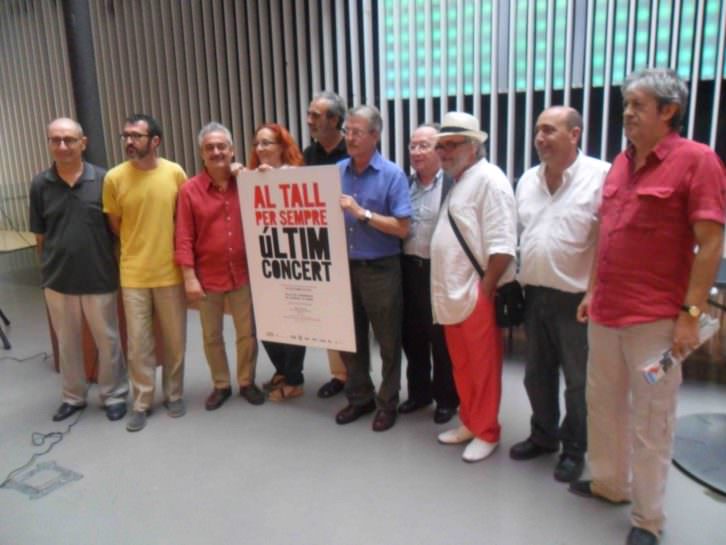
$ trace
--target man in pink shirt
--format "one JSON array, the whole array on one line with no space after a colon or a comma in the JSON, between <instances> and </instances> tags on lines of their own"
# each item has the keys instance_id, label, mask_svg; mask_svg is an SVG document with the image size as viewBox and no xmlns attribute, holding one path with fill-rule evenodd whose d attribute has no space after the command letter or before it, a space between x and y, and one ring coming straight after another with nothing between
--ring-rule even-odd
<instances>
[{"instance_id":1,"label":"man in pink shirt","mask_svg":"<svg viewBox=\"0 0 726 545\"><path fill-rule=\"evenodd\" d=\"M722 256L726 170L712 149L678 135L687 101L688 89L673 71L665 69L645 69L629 75L623 85L625 135L630 145L616 157L603 187L598 244L590 286L578 310L578 319L589 320L589 352L587 390L589 462L593 480L572 482L569 490L581 496L596 497L615 504L632 501L631 526L626 545L656 545L665 519L663 509L667 472L670 465L678 387L681 382L681 367L673 367L658 383L648 384L641 371L670 348L676 357L683 356L698 345L698 317L706 308L706 301Z\"/></svg>"},{"instance_id":2,"label":"man in pink shirt","mask_svg":"<svg viewBox=\"0 0 726 545\"><path fill-rule=\"evenodd\" d=\"M179 193L175 237L175 259L183 271L185 292L189 301L198 301L204 342L204 349L215 387L204 404L207 410L217 410L231 395L230 377L223 336L223 316L226 305L231 312L236 330L237 378L241 394L250 404L259 405L264 402L264 395L254 383L257 351L247 266L236 180L231 172L234 149L229 129L213 121L201 129L198 138L204 169L182 186Z\"/></svg>"}]
</instances>

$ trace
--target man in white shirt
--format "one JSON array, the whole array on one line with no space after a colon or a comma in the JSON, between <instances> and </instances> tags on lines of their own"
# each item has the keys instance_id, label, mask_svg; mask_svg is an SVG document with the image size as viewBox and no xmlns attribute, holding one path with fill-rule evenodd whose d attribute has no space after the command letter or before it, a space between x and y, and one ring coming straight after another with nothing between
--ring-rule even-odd
<instances>
[{"instance_id":1,"label":"man in white shirt","mask_svg":"<svg viewBox=\"0 0 726 545\"><path fill-rule=\"evenodd\" d=\"M495 321L494 297L497 286L515 279L516 207L512 186L502 171L483 157L483 144L488 135L479 129L479 120L467 113L449 112L444 117L437 144L443 170L455 181L443 205L432 237L431 248L431 280L433 321L443 325L460 403L461 427L439 434L440 443L453 444L469 442L462 456L466 462L482 461L491 454L499 443L501 429L498 420L503 352L501 332ZM474 257L485 274L481 278L456 236L449 218L449 213Z\"/></svg>"},{"instance_id":2,"label":"man in white shirt","mask_svg":"<svg viewBox=\"0 0 726 545\"><path fill-rule=\"evenodd\" d=\"M562 453L554 472L555 480L569 482L579 478L583 470L587 444L585 391L588 346L586 325L576 320L577 307L587 288L594 254L598 209L603 182L610 164L590 157L577 150L582 128L582 117L571 107L555 106L542 111L536 122L534 143L541 163L525 172L518 183L516 196L520 229L520 283L525 287L526 301L525 327L527 335L527 360L524 383L532 408L530 437L511 447L510 457L515 460L528 460L539 456L558 452L562 443ZM559 392L560 368L565 378L565 417L560 421Z\"/></svg>"}]
</instances>

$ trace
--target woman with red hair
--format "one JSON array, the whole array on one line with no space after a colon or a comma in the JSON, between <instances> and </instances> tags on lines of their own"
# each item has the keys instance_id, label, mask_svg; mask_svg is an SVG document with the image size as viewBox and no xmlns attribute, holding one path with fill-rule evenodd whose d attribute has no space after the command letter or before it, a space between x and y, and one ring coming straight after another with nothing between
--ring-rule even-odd
<instances>
[{"instance_id":1,"label":"woman with red hair","mask_svg":"<svg viewBox=\"0 0 726 545\"><path fill-rule=\"evenodd\" d=\"M292 137L284 127L273 123L268 123L260 126L256 131L247 167L249 170L258 169L262 171L274 168L283 168L289 166L302 166L304 162L302 153ZM269 401L280 401L303 395L303 363L306 347L267 341L261 342L276 370L271 380L263 385L264 389L269 391Z\"/></svg>"}]
</instances>

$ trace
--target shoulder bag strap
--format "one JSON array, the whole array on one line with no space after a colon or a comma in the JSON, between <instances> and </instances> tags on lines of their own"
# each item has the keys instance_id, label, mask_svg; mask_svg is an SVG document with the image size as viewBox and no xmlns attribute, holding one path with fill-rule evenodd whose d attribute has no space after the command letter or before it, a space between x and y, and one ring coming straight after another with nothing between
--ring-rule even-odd
<instances>
[{"instance_id":1,"label":"shoulder bag strap","mask_svg":"<svg viewBox=\"0 0 726 545\"><path fill-rule=\"evenodd\" d=\"M454 233L462 248L469 259L472 265L479 275L480 277L484 278L484 271L479 264L468 246L465 241L454 220L452 215L450 211L447 206L447 212L450 223Z\"/></svg>"}]
</instances>

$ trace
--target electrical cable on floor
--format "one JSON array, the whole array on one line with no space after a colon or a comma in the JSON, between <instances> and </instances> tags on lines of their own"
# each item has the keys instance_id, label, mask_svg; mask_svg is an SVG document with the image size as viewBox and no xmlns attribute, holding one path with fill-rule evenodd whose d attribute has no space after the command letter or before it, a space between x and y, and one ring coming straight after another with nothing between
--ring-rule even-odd
<instances>
[{"instance_id":1,"label":"electrical cable on floor","mask_svg":"<svg viewBox=\"0 0 726 545\"><path fill-rule=\"evenodd\" d=\"M43 356L43 362L51 358L50 354L46 352L41 352L36 354L29 356L25 358L18 358L10 356L6 356L0 357L0 362L5 361L13 361L21 363Z\"/></svg>"},{"instance_id":2,"label":"electrical cable on floor","mask_svg":"<svg viewBox=\"0 0 726 545\"><path fill-rule=\"evenodd\" d=\"M33 464L37 458L47 454L58 444L64 439L65 435L69 434L73 426L77 424L85 410L80 410L77 414L75 418L67 427L65 431L52 432L46 433L32 432L31 437L31 442L34 447L42 447L47 443L47 447L44 451L38 452L33 454L27 463L11 471L7 476L0 484L0 489L5 487L16 475Z\"/></svg>"}]
</instances>

